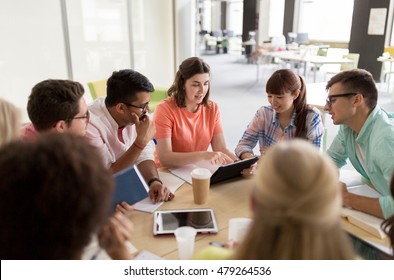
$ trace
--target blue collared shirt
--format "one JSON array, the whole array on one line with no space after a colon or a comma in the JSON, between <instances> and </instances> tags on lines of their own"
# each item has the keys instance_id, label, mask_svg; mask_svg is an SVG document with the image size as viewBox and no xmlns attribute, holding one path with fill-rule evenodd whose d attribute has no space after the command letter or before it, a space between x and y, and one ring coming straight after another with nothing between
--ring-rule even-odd
<instances>
[{"instance_id":1,"label":"blue collared shirt","mask_svg":"<svg viewBox=\"0 0 394 280\"><path fill-rule=\"evenodd\" d=\"M377 191L383 195L378 199L384 216L386 218L394 214L394 201L390 192L390 183L394 168L394 126L389 119L393 117L378 106L377 105L369 115L358 135L349 127L345 125L341 125L338 134L333 141L327 153L334 161L336 165L340 168L345 165L348 158L355 169L365 178L370 181ZM365 158L365 170L357 157L355 144L357 142L363 153Z\"/></svg>"}]
</instances>

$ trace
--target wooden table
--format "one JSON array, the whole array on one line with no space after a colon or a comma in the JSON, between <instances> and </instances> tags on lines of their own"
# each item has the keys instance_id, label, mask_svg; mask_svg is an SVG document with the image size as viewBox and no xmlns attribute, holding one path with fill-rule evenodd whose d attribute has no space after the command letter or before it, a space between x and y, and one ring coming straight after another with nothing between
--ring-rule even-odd
<instances>
[{"instance_id":1,"label":"wooden table","mask_svg":"<svg viewBox=\"0 0 394 280\"><path fill-rule=\"evenodd\" d=\"M195 251L196 252L209 245L210 241L218 241L224 243L227 241L228 233L228 219L236 217L251 217L251 212L249 202L250 193L253 185L254 178L247 178L242 177L225 182L212 186L210 190L208 203L204 205L196 205L193 201L192 187L186 183L181 186L176 192L176 196L174 200L163 204L159 210L171 209L202 208L213 208L219 229L218 234L199 234L196 236ZM153 214L135 211L129 216L134 224L134 229L130 242L140 250L144 249L166 259L178 259L177 246L174 235L153 236ZM388 238L381 240L362 230L356 227L344 220L344 226L345 230L363 239L373 243L388 247L389 243Z\"/></svg>"},{"instance_id":2,"label":"wooden table","mask_svg":"<svg viewBox=\"0 0 394 280\"><path fill-rule=\"evenodd\" d=\"M253 180L250 178L244 178L240 178L213 185L210 190L208 203L203 205L194 204L193 199L192 187L187 183L183 184L175 193L176 196L174 200L163 204L159 209L161 210L172 209L203 208L213 208L217 222L219 231L217 234L198 234L196 237L195 252L202 248L207 247L210 241L218 241L226 243L228 234L228 219L236 217L250 217L249 202L250 191ZM134 225L134 230L132 234L131 243L139 249L145 249L157 255L167 259L178 259L176 239L173 235L154 236L152 232L153 230L153 215L148 213L134 211L131 215L131 219Z\"/></svg>"}]
</instances>

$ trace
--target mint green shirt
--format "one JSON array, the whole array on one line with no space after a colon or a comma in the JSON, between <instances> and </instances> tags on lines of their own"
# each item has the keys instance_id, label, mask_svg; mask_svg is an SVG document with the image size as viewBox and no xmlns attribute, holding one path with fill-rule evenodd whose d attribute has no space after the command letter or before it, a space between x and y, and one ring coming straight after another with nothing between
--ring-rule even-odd
<instances>
[{"instance_id":1,"label":"mint green shirt","mask_svg":"<svg viewBox=\"0 0 394 280\"><path fill-rule=\"evenodd\" d=\"M326 152L333 160L339 169L345 165L348 157L353 166L365 179L369 180L372 184L382 195L379 199L379 201L384 217L387 218L394 214L394 201L390 191L390 182L394 169L394 125L389 119L394 119L393 115L386 112L377 105L368 117L361 130L359 135L346 125L341 125L338 133L330 147ZM359 145L365 157L365 170L357 157L356 152L355 141Z\"/></svg>"}]
</instances>

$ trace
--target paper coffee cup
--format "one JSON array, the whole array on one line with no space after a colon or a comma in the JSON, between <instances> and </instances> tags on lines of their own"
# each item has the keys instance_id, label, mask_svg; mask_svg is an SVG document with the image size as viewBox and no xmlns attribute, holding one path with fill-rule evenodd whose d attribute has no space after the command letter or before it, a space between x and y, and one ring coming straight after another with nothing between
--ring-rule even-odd
<instances>
[{"instance_id":1,"label":"paper coffee cup","mask_svg":"<svg viewBox=\"0 0 394 280\"><path fill-rule=\"evenodd\" d=\"M203 204L207 203L208 199L210 183L211 172L207 169L203 168L196 168L191 172L192 182L193 191L194 203L199 204Z\"/></svg>"}]
</instances>

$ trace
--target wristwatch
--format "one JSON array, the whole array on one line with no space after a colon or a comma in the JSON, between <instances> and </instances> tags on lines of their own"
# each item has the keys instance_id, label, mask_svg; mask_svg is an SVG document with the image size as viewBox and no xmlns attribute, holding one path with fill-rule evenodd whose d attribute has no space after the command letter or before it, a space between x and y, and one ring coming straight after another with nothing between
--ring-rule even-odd
<instances>
[{"instance_id":1,"label":"wristwatch","mask_svg":"<svg viewBox=\"0 0 394 280\"><path fill-rule=\"evenodd\" d=\"M156 181L162 184L164 183L158 178L154 177L155 178L150 179L147 184L148 184L149 188L150 187L152 183Z\"/></svg>"}]
</instances>

